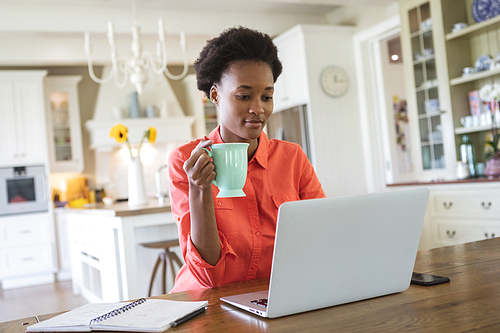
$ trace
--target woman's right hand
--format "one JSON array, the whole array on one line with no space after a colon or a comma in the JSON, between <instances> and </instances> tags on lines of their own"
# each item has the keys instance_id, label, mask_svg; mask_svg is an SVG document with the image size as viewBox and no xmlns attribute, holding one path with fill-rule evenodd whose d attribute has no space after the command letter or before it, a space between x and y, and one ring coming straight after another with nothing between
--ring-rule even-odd
<instances>
[{"instance_id":1,"label":"woman's right hand","mask_svg":"<svg viewBox=\"0 0 500 333\"><path fill-rule=\"evenodd\" d=\"M183 168L188 178L190 185L200 188L202 190L211 187L212 182L216 176L214 164L210 160L210 158L206 152L202 148L207 148L211 146L214 142L213 140L203 140L199 142L196 148L192 150L191 155L184 163Z\"/></svg>"}]
</instances>

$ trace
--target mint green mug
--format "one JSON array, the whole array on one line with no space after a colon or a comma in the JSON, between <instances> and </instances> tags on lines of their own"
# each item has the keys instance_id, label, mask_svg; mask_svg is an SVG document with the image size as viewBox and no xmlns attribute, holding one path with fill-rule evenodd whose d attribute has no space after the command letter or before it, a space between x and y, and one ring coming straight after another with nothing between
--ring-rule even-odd
<instances>
[{"instance_id":1,"label":"mint green mug","mask_svg":"<svg viewBox=\"0 0 500 333\"><path fill-rule=\"evenodd\" d=\"M213 182L213 184L219 188L218 198L233 197L242 197L246 196L243 190L244 185L246 181L247 173L248 157L247 152L249 144L247 143L224 143L222 144L215 144L211 146L211 150L202 147L213 160L215 167L216 176Z\"/></svg>"}]
</instances>

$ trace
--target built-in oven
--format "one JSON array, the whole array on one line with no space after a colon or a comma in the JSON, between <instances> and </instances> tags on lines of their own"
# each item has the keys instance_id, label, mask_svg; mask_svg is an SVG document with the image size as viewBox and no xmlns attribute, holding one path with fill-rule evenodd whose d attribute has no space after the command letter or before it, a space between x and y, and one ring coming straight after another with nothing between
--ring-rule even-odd
<instances>
[{"instance_id":1,"label":"built-in oven","mask_svg":"<svg viewBox=\"0 0 500 333\"><path fill-rule=\"evenodd\" d=\"M0 168L0 216L6 215L48 211L48 199L47 180L44 166L21 166L15 167Z\"/></svg>"}]
</instances>

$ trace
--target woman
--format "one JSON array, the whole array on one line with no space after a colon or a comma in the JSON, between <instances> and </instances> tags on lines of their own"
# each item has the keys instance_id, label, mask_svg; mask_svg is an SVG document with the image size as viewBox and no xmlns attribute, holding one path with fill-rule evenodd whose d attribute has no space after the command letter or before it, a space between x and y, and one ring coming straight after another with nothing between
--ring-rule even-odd
<instances>
[{"instance_id":1,"label":"woman","mask_svg":"<svg viewBox=\"0 0 500 333\"><path fill-rule=\"evenodd\" d=\"M226 30L218 37L208 41L195 64L198 88L204 92L219 109L220 125L208 137L190 142L174 150L169 157L169 171L172 212L178 224L180 245L185 263L178 273L172 292L183 291L270 276L278 206L286 201L326 197L314 171L300 145L278 140L270 140L262 131L273 111L273 100L274 84L283 69L277 55L277 49L268 35L246 28L240 27ZM216 143L243 142L248 143L248 174L243 190L247 197L231 198L216 198L219 189L211 184L217 172L203 148Z\"/></svg>"}]
</instances>

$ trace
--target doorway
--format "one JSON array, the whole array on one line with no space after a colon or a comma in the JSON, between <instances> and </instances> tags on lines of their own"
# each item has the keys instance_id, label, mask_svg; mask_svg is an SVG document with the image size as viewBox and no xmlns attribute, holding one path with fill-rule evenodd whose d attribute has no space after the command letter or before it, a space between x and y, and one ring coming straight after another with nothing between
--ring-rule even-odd
<instances>
[{"instance_id":1,"label":"doorway","mask_svg":"<svg viewBox=\"0 0 500 333\"><path fill-rule=\"evenodd\" d=\"M387 184L412 182L414 179L410 147L410 126L406 112L406 95L404 79L403 61L400 43L400 22L399 15L371 27L354 35L356 74L358 82L358 100L362 131L363 149L368 192L379 192L387 189Z\"/></svg>"},{"instance_id":2,"label":"doorway","mask_svg":"<svg viewBox=\"0 0 500 333\"><path fill-rule=\"evenodd\" d=\"M410 129L407 108L404 72L401 48L400 34L398 31L396 34L380 40L378 50L380 53L380 70L377 74L382 84L378 86L380 100L382 100L379 111L385 114L385 119L382 114L380 118L387 121L387 132L381 134L387 137L383 141L388 143L383 149L388 151L383 155L388 156L388 163L391 165L386 165L386 183L389 184L409 182L413 180L413 168L411 156Z\"/></svg>"}]
</instances>

